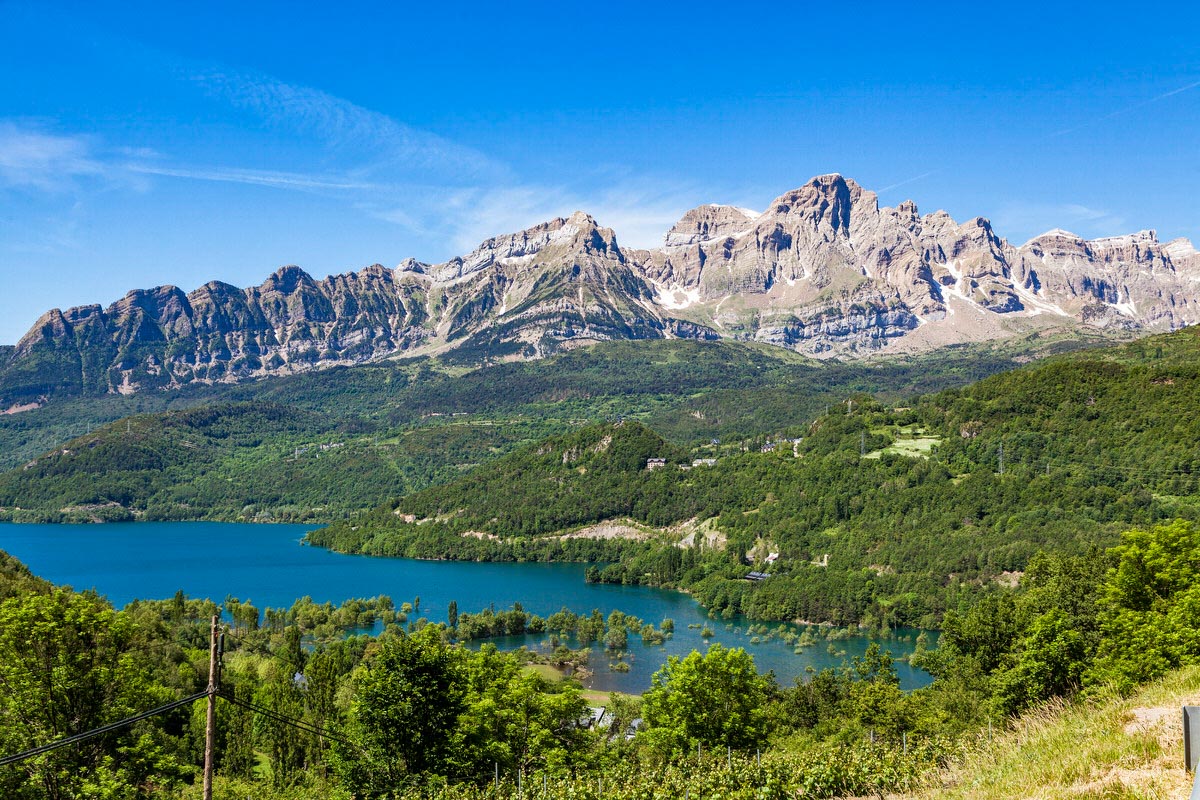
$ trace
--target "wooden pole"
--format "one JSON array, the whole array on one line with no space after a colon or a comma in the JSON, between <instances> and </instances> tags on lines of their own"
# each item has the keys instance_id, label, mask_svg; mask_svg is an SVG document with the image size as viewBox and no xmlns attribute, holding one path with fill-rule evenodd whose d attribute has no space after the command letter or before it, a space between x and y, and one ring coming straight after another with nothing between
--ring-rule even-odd
<instances>
[{"instance_id":1,"label":"wooden pole","mask_svg":"<svg viewBox=\"0 0 1200 800\"><path fill-rule=\"evenodd\" d=\"M215 734L215 708L217 693L219 687L218 644L218 635L219 615L213 615L211 622L210 665L207 704L205 754L203 780L203 800L212 800L212 786Z\"/></svg>"}]
</instances>

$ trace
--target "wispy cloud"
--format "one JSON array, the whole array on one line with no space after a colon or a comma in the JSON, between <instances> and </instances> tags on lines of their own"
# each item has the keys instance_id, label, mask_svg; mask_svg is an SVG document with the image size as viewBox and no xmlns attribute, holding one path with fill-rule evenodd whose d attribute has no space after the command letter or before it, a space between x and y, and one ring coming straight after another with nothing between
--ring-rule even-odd
<instances>
[{"instance_id":1,"label":"wispy cloud","mask_svg":"<svg viewBox=\"0 0 1200 800\"><path fill-rule=\"evenodd\" d=\"M100 177L108 173L105 165L95 157L90 139L83 136L50 133L36 126L18 124L13 121L2 121L0 125L0 184L12 187L30 188L48 191L59 191L70 187L75 179Z\"/></svg>"},{"instance_id":2,"label":"wispy cloud","mask_svg":"<svg viewBox=\"0 0 1200 800\"><path fill-rule=\"evenodd\" d=\"M483 153L314 88L291 85L267 76L220 70L192 70L179 73L219 101L258 116L270 127L284 131L289 145L306 138L310 155L298 170L269 164L209 164L187 160L189 154L106 142L96 137L54 134L20 122L0 123L0 184L55 191L82 187L83 178L151 190L157 180L184 180L266 187L283 191L315 193L392 224L434 251L420 255L439 259L471 250L485 239L583 209L614 230L624 246L651 247L659 245L666 230L690 207L709 200L697 184L616 174L588 176L586 189L523 179L505 165Z\"/></svg>"},{"instance_id":3,"label":"wispy cloud","mask_svg":"<svg viewBox=\"0 0 1200 800\"><path fill-rule=\"evenodd\" d=\"M519 231L541 222L581 210L591 214L601 225L614 229L622 246L640 248L660 246L665 232L687 210L706 200L696 184L664 180L648 180L617 177L593 191L581 191L568 186L521 183L468 187L449 191L438 187L407 187L392 198L392 202L375 207L363 207L373 215L448 244L452 254L466 253L489 237Z\"/></svg>"},{"instance_id":4,"label":"wispy cloud","mask_svg":"<svg viewBox=\"0 0 1200 800\"><path fill-rule=\"evenodd\" d=\"M107 148L94 137L51 133L34 126L5 121L0 123L0 186L26 188L52 192L80 189L80 180L86 179L109 184L123 183L145 188L136 176L152 176L255 185L297 190L361 190L378 188L378 185L343 174L309 174L272 170L223 167L194 167L165 163L160 153L144 148Z\"/></svg>"},{"instance_id":5,"label":"wispy cloud","mask_svg":"<svg viewBox=\"0 0 1200 800\"><path fill-rule=\"evenodd\" d=\"M1088 238L1125 233L1126 219L1110 211L1076 203L1051 204L1043 203L1010 203L1002 206L995 214L993 220L996 230L1018 244L1054 228L1065 229Z\"/></svg>"},{"instance_id":6,"label":"wispy cloud","mask_svg":"<svg viewBox=\"0 0 1200 800\"><path fill-rule=\"evenodd\" d=\"M376 184L333 175L323 176L265 170L226 168L196 168L161 166L152 164L131 162L123 164L118 168L138 174L218 182L235 183L288 189L307 190L321 189L336 190L364 190L378 188Z\"/></svg>"},{"instance_id":7,"label":"wispy cloud","mask_svg":"<svg viewBox=\"0 0 1200 800\"><path fill-rule=\"evenodd\" d=\"M266 75L224 70L207 70L190 74L190 79L210 94L222 98L235 107L249 111L272 125L315 138L338 156L362 160L357 169L368 172L404 172L408 177L436 175L445 178L467 178L496 177L507 172L502 165L475 149L458 144L432 133L415 128L386 115L314 88L289 84Z\"/></svg>"}]
</instances>

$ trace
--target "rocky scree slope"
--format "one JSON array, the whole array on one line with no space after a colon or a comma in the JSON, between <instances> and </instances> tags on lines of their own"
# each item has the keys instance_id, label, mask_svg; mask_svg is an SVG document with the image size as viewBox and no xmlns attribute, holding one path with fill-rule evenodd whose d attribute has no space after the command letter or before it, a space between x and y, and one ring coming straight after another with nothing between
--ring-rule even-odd
<instances>
[{"instance_id":1,"label":"rocky scree slope","mask_svg":"<svg viewBox=\"0 0 1200 800\"><path fill-rule=\"evenodd\" d=\"M705 205L687 212L656 250L622 249L613 232L582 212L485 241L471 253L434 266L409 258L393 269L378 265L317 281L296 266L284 266L257 287L242 289L214 281L188 293L172 286L133 291L106 308L94 304L45 314L13 349L0 348L0 413L34 407L55 394L125 393L203 382L225 382L365 362L399 354L439 354L473 364L496 358L536 358L572 346L613 339L679 338L756 340L820 357L922 351L953 343L1004 338L1050 328L1081 328L1127 335L1180 328L1200 319L1200 255L1186 239L1160 243L1152 231L1092 241L1055 229L1018 247L1001 238L983 217L959 223L942 211L921 215L912 201L881 209L875 194L838 174L820 176L776 199L762 213L729 206Z\"/></svg>"}]
</instances>

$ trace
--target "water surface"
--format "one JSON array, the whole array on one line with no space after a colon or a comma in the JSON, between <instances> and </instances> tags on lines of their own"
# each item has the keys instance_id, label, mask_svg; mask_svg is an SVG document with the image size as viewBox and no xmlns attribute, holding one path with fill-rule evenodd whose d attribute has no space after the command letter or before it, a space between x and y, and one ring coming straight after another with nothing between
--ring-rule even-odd
<instances>
[{"instance_id":1,"label":"water surface","mask_svg":"<svg viewBox=\"0 0 1200 800\"><path fill-rule=\"evenodd\" d=\"M133 599L166 599L182 589L188 596L222 601L230 595L260 607L286 608L302 596L337 605L349 598L388 594L397 605L420 597L420 616L444 622L449 601L456 600L460 612L508 608L518 601L528 611L544 616L565 607L582 614L598 609L607 616L614 608L658 625L665 617L675 621L675 635L662 646L644 646L638 636L629 636L628 673L611 672L609 655L596 647L589 665L594 674L587 684L596 689L640 692L649 687L651 676L669 657L707 647L701 628L708 625L714 635L710 641L747 648L762 671L773 670L780 682L788 685L807 668L835 666L865 650L871 640L859 636L830 644L822 640L799 655L779 639L754 643L744 618L730 622L709 619L703 609L686 594L645 587L585 583L583 564L448 562L345 555L300 543L309 526L195 522L146 522L93 525L0 524L0 547L27 564L34 573L53 582L96 591L120 608ZM896 667L905 689L928 684L929 676L900 662ZM896 656L911 651L915 630L883 642ZM543 637L511 637L496 641L501 647L536 646Z\"/></svg>"}]
</instances>

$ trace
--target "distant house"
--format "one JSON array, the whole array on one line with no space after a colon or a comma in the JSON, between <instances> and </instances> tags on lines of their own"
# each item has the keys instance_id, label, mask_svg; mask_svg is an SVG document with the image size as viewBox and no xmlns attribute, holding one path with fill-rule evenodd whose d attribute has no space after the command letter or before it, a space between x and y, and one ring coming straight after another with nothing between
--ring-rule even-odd
<instances>
[{"instance_id":1,"label":"distant house","mask_svg":"<svg viewBox=\"0 0 1200 800\"><path fill-rule=\"evenodd\" d=\"M692 463L692 467L707 466L713 466L716 462L716 458L697 458Z\"/></svg>"},{"instance_id":2,"label":"distant house","mask_svg":"<svg viewBox=\"0 0 1200 800\"><path fill-rule=\"evenodd\" d=\"M770 552L767 556L764 563L770 564L774 563L778 559L780 554L777 552Z\"/></svg>"},{"instance_id":3,"label":"distant house","mask_svg":"<svg viewBox=\"0 0 1200 800\"><path fill-rule=\"evenodd\" d=\"M760 572L756 571L752 571L745 576L745 579L751 581L761 581L770 577L769 573Z\"/></svg>"},{"instance_id":4,"label":"distant house","mask_svg":"<svg viewBox=\"0 0 1200 800\"><path fill-rule=\"evenodd\" d=\"M627 741L633 739L640 728L643 722L642 718L639 717L632 720L625 732L625 738Z\"/></svg>"},{"instance_id":5,"label":"distant house","mask_svg":"<svg viewBox=\"0 0 1200 800\"><path fill-rule=\"evenodd\" d=\"M666 459L660 458L651 458L647 460L646 467L647 470L653 470L663 468L666 466Z\"/></svg>"},{"instance_id":6,"label":"distant house","mask_svg":"<svg viewBox=\"0 0 1200 800\"><path fill-rule=\"evenodd\" d=\"M579 727L586 729L598 729L612 721L607 711L606 707L589 707L588 711L578 722Z\"/></svg>"}]
</instances>

